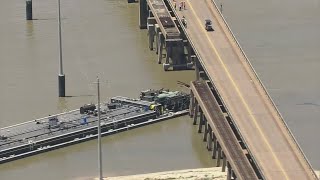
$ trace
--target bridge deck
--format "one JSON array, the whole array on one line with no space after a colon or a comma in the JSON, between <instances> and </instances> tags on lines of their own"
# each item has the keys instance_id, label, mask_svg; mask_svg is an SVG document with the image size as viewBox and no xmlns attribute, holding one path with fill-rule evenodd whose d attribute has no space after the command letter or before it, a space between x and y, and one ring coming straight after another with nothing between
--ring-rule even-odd
<instances>
[{"instance_id":1,"label":"bridge deck","mask_svg":"<svg viewBox=\"0 0 320 180\"><path fill-rule=\"evenodd\" d=\"M239 130L251 153L254 157L264 176L268 179L317 179L313 171L311 166L286 126L284 121L261 84L258 79L246 58L237 45L217 9L213 4L211 0L186 0L186 6L187 10L177 12L180 19L184 15L188 22L188 27L186 30L187 37L192 44L201 63L210 79L216 87L227 109L229 114ZM207 32L204 27L204 19L212 19L214 31Z\"/></svg>"},{"instance_id":2,"label":"bridge deck","mask_svg":"<svg viewBox=\"0 0 320 180\"><path fill-rule=\"evenodd\" d=\"M166 39L180 39L180 32L173 20L163 0L147 0L147 2L159 26Z\"/></svg>"},{"instance_id":3,"label":"bridge deck","mask_svg":"<svg viewBox=\"0 0 320 180\"><path fill-rule=\"evenodd\" d=\"M191 88L208 122L212 128L219 141L219 143L223 149L226 156L234 171L236 172L237 178L246 180L253 179L258 179L254 171L244 153L239 143L227 121L224 116L218 104L209 87L206 83L202 81L202 82L197 81L191 83Z\"/></svg>"}]
</instances>

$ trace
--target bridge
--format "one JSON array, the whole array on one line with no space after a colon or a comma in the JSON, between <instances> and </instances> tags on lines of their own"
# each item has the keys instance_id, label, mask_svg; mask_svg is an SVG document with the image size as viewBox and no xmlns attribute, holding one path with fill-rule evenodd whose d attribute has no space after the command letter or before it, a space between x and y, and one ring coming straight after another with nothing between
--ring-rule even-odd
<instances>
[{"instance_id":1,"label":"bridge","mask_svg":"<svg viewBox=\"0 0 320 180\"><path fill-rule=\"evenodd\" d=\"M140 28L148 27L149 45L152 46L154 36L156 36L156 52L159 56L158 61L162 58L162 45L166 45L166 58L173 57L174 53L180 55L176 58L163 64L165 70L168 70L167 66L186 67L187 70L191 65L195 68L197 81L191 83L192 102L190 108L190 115L194 117L195 125L199 118L199 133L204 128L204 139L207 143L208 150L212 150L212 158L217 159L217 166L220 166L220 160L223 159L222 170L228 169L228 179L317 179L315 173L298 144L257 75L226 22L214 1L210 0L185 0L186 9L181 11L175 9L172 0L140 0ZM170 49L169 41L161 41L166 33L159 16L159 12L170 14L170 20L176 23L175 27L180 33L181 42L178 50ZM214 31L206 31L203 24L205 19L212 19ZM164 4L166 8L158 6L161 10L154 8L153 3ZM181 20L184 15L187 20L187 26L184 26ZM153 25L158 28L153 31L148 25ZM177 4L181 1L176 0Z\"/></svg>"}]
</instances>

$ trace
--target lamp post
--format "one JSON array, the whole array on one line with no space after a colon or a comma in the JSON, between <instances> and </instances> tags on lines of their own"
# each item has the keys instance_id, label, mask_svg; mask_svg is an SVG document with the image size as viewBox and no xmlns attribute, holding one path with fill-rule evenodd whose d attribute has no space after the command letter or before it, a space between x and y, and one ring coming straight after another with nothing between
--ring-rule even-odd
<instances>
[{"instance_id":1,"label":"lamp post","mask_svg":"<svg viewBox=\"0 0 320 180\"><path fill-rule=\"evenodd\" d=\"M97 90L98 106L98 155L99 163L98 161L99 173L99 180L103 180L102 165L102 159L101 142L101 126L100 109L100 86L99 79L97 76Z\"/></svg>"},{"instance_id":2,"label":"lamp post","mask_svg":"<svg viewBox=\"0 0 320 180\"><path fill-rule=\"evenodd\" d=\"M62 46L61 29L61 23L60 6L60 0L58 0L58 23L59 39L59 66L58 83L59 97L65 97L65 76L63 72L62 55Z\"/></svg>"}]
</instances>

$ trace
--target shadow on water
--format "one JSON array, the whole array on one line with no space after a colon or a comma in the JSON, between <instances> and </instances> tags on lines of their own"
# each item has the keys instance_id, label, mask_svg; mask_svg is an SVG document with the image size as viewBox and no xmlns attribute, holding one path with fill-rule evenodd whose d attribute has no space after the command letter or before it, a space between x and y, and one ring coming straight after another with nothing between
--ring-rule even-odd
<instances>
[{"instance_id":1,"label":"shadow on water","mask_svg":"<svg viewBox=\"0 0 320 180\"><path fill-rule=\"evenodd\" d=\"M193 133L191 139L192 144L192 148L195 153L194 153L203 165L207 167L208 166L212 167L216 166L216 162L213 158L212 160L212 151L208 151L206 147L206 142L203 141L203 131L202 133L198 133L198 125L192 125L192 129ZM190 122L188 123L192 123L193 119L190 118L189 120Z\"/></svg>"},{"instance_id":2,"label":"shadow on water","mask_svg":"<svg viewBox=\"0 0 320 180\"><path fill-rule=\"evenodd\" d=\"M83 95L68 95L64 97L60 97L63 98L69 98L82 97L92 97L96 95L89 94L85 94Z\"/></svg>"},{"instance_id":3,"label":"shadow on water","mask_svg":"<svg viewBox=\"0 0 320 180\"><path fill-rule=\"evenodd\" d=\"M57 18L34 18L29 22L36 21L42 21L53 20L57 20ZM65 18L61 17L61 20L65 20L69 18Z\"/></svg>"}]
</instances>

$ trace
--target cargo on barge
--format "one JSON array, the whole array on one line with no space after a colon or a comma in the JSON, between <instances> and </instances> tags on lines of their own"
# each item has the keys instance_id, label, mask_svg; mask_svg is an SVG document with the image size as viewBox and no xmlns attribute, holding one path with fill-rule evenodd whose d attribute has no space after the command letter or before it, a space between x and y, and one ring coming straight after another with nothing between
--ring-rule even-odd
<instances>
[{"instance_id":1,"label":"cargo on barge","mask_svg":"<svg viewBox=\"0 0 320 180\"><path fill-rule=\"evenodd\" d=\"M71 111L34 120L6 127L0 129L0 164L48 151L97 138L98 113L96 105L92 104L86 104L78 109ZM172 92L168 90L147 90L141 92L139 99L135 99L119 96L111 98L110 102L102 103L100 109L101 115L101 128L102 136L109 135L150 124L164 120L187 114L190 100L189 94L178 91Z\"/></svg>"}]
</instances>

